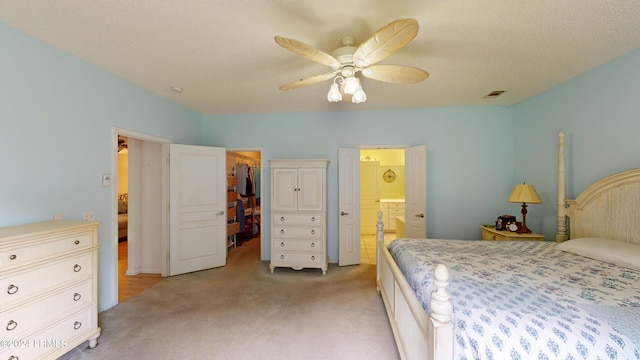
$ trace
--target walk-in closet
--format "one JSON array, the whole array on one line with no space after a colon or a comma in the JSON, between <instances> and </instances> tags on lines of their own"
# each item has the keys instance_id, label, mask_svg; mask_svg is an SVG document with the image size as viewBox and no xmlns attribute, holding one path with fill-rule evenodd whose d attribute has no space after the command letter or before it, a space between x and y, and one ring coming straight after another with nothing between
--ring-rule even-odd
<instances>
[{"instance_id":1,"label":"walk-in closet","mask_svg":"<svg viewBox=\"0 0 640 360\"><path fill-rule=\"evenodd\" d=\"M229 251L236 247L253 240L259 241L260 235L260 216L261 212L260 203L261 163L261 155L259 151L239 151L237 152L227 152L227 188L228 210L227 214L228 224L227 229L228 245Z\"/></svg>"}]
</instances>

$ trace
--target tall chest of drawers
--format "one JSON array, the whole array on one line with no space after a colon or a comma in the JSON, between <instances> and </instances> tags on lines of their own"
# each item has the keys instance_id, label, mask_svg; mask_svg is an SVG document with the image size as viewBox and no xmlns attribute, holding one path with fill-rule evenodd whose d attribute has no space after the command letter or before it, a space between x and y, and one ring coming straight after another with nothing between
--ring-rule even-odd
<instances>
[{"instance_id":1,"label":"tall chest of drawers","mask_svg":"<svg viewBox=\"0 0 640 360\"><path fill-rule=\"evenodd\" d=\"M97 319L97 276L98 222L58 220L0 228L0 359L56 359L88 339L90 348L96 347L100 332Z\"/></svg>"},{"instance_id":2,"label":"tall chest of drawers","mask_svg":"<svg viewBox=\"0 0 640 360\"><path fill-rule=\"evenodd\" d=\"M300 270L304 268L320 268L325 275L328 267L326 224L327 211L326 174L328 160L270 160L271 174L271 255L270 268L272 273L276 267L290 267L296 270Z\"/></svg>"}]
</instances>

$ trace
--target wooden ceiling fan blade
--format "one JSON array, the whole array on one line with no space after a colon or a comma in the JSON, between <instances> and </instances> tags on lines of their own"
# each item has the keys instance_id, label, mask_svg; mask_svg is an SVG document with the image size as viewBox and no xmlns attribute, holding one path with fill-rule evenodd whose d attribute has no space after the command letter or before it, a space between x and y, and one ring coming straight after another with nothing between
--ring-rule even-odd
<instances>
[{"instance_id":1,"label":"wooden ceiling fan blade","mask_svg":"<svg viewBox=\"0 0 640 360\"><path fill-rule=\"evenodd\" d=\"M419 27L418 22L414 19L401 19L392 22L373 33L371 37L364 42L358 47L353 55L353 60L356 66L365 67L380 61L386 58L407 44L416 37Z\"/></svg>"},{"instance_id":2,"label":"wooden ceiling fan blade","mask_svg":"<svg viewBox=\"0 0 640 360\"><path fill-rule=\"evenodd\" d=\"M424 80L429 76L428 72L422 69L410 66L394 65L372 65L361 71L362 75L367 78L390 83L397 83L410 84L419 82Z\"/></svg>"},{"instance_id":3,"label":"wooden ceiling fan blade","mask_svg":"<svg viewBox=\"0 0 640 360\"><path fill-rule=\"evenodd\" d=\"M295 89L307 86L316 84L331 79L335 76L336 72L327 73L310 77L305 79L301 79L297 81L283 85L278 88L281 90L288 90Z\"/></svg>"},{"instance_id":4,"label":"wooden ceiling fan blade","mask_svg":"<svg viewBox=\"0 0 640 360\"><path fill-rule=\"evenodd\" d=\"M339 61L332 56L314 47L296 40L282 37L280 36L275 36L274 38L277 44L286 49L298 55L315 62L329 66L335 70L341 67L342 65Z\"/></svg>"}]
</instances>

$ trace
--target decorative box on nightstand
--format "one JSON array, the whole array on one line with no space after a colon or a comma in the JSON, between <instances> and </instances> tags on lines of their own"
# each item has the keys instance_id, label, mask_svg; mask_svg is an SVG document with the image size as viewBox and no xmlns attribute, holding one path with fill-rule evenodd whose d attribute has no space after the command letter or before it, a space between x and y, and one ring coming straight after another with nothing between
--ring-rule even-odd
<instances>
[{"instance_id":1,"label":"decorative box on nightstand","mask_svg":"<svg viewBox=\"0 0 640 360\"><path fill-rule=\"evenodd\" d=\"M482 236L482 240L493 240L497 241L512 240L534 240L543 241L545 237L541 234L532 233L530 234L522 233L524 234L519 234L515 232L507 231L496 230L495 227L484 226L481 226Z\"/></svg>"}]
</instances>

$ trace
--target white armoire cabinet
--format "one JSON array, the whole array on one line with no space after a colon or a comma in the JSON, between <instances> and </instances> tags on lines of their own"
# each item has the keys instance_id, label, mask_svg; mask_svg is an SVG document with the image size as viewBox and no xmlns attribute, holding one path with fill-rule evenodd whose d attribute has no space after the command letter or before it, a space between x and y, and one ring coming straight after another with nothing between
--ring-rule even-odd
<instances>
[{"instance_id":1,"label":"white armoire cabinet","mask_svg":"<svg viewBox=\"0 0 640 360\"><path fill-rule=\"evenodd\" d=\"M326 189L328 160L270 160L271 178L271 253L270 269L273 274L275 267L290 267L296 270L300 270L304 268L320 268L325 275L328 267L327 246L327 193Z\"/></svg>"},{"instance_id":2,"label":"white armoire cabinet","mask_svg":"<svg viewBox=\"0 0 640 360\"><path fill-rule=\"evenodd\" d=\"M101 332L97 315L98 222L59 220L0 228L0 302L0 359L56 359L88 339L90 348L97 346L97 339Z\"/></svg>"}]
</instances>

